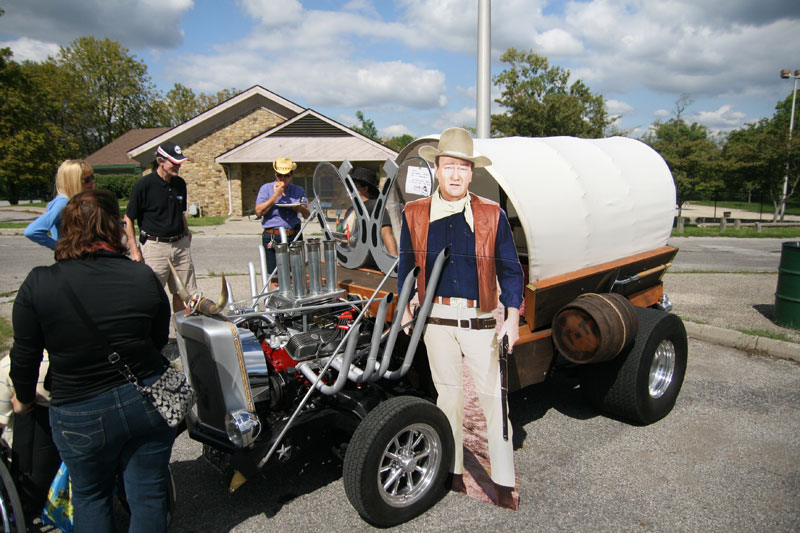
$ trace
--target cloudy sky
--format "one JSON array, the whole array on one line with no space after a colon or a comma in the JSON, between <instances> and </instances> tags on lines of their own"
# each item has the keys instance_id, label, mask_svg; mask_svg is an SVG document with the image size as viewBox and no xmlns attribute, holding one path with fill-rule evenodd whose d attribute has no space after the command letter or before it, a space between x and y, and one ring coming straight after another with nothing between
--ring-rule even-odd
<instances>
[{"instance_id":1,"label":"cloudy sky","mask_svg":"<svg viewBox=\"0 0 800 533\"><path fill-rule=\"evenodd\" d=\"M119 42L146 63L156 87L167 92L176 81L203 93L233 87L243 90L257 83L288 99L348 125L356 124L356 109L373 119L381 134L390 136L408 133L418 137L454 125L475 125L475 109L477 0L6 0L0 5L6 14L0 18L0 47L11 46L16 60L41 60L79 36L108 37ZM800 1L794 0L495 0L492 4L492 76L502 72L501 53L510 47L532 50L564 68L606 98L609 112L618 117L618 128L640 134L656 120L670 117L681 94L689 94L694 102L685 113L686 118L723 132L773 114L775 104L791 92L793 82L779 78L781 68L800 69Z\"/></svg>"}]
</instances>

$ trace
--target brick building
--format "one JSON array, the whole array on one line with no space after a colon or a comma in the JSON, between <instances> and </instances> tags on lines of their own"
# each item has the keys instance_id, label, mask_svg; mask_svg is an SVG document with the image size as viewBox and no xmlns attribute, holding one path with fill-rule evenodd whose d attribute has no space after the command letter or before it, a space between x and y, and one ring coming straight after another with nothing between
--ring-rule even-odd
<instances>
[{"instance_id":1,"label":"brick building","mask_svg":"<svg viewBox=\"0 0 800 533\"><path fill-rule=\"evenodd\" d=\"M337 166L346 159L355 165L378 169L387 158L396 159L396 152L310 109L306 109L259 86L254 86L244 92L128 151L127 155L147 169L151 166L157 146L164 141L170 140L179 144L189 159L181 168L181 175L187 182L189 204L206 216L244 215L252 211L258 189L263 183L274 180L272 162L279 157L289 157L298 163L294 182L304 187L309 197L313 196L312 177L318 162L328 161Z\"/></svg>"}]
</instances>

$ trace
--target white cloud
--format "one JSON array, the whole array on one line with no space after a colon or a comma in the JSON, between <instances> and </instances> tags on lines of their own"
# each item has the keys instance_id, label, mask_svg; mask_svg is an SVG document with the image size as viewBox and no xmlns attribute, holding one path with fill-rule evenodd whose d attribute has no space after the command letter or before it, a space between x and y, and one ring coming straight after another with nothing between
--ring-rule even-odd
<instances>
[{"instance_id":1,"label":"white cloud","mask_svg":"<svg viewBox=\"0 0 800 533\"><path fill-rule=\"evenodd\" d=\"M724 105L717 109L712 111L702 111L686 119L691 122L697 122L708 127L713 130L721 131L730 130L742 127L746 118L746 113L735 111L731 105Z\"/></svg>"},{"instance_id":2,"label":"white cloud","mask_svg":"<svg viewBox=\"0 0 800 533\"><path fill-rule=\"evenodd\" d=\"M406 134L411 134L410 130L404 125L400 124L394 124L379 130L382 136L393 137L400 136Z\"/></svg>"},{"instance_id":3,"label":"white cloud","mask_svg":"<svg viewBox=\"0 0 800 533\"><path fill-rule=\"evenodd\" d=\"M445 129L449 127L475 126L476 122L476 109L473 107L465 107L458 111L442 113L433 121L432 125L437 132Z\"/></svg>"},{"instance_id":4,"label":"white cloud","mask_svg":"<svg viewBox=\"0 0 800 533\"><path fill-rule=\"evenodd\" d=\"M653 115L658 119L662 119L667 117L671 115L671 112L665 109L659 109L655 111L654 110Z\"/></svg>"},{"instance_id":5,"label":"white cloud","mask_svg":"<svg viewBox=\"0 0 800 533\"><path fill-rule=\"evenodd\" d=\"M183 42L184 35L180 25L180 18L195 5L192 0L25 0L14 2L11 7L6 7L2 20L4 33L20 37L24 36L37 41L65 46L79 36L93 35L99 38L107 37L133 49L146 48L175 48Z\"/></svg>"},{"instance_id":6,"label":"white cloud","mask_svg":"<svg viewBox=\"0 0 800 533\"><path fill-rule=\"evenodd\" d=\"M612 99L608 99L606 102L606 108L609 113L615 115L622 115L630 113L634 111L634 108L628 104L617 100Z\"/></svg>"},{"instance_id":7,"label":"white cloud","mask_svg":"<svg viewBox=\"0 0 800 533\"><path fill-rule=\"evenodd\" d=\"M381 62L356 62L295 58L290 56L274 60L256 52L244 53L228 53L215 56L192 56L183 58L171 68L171 72L186 85L208 91L227 86L246 87L256 84L260 84L279 94L290 95L292 99L302 99L308 107L330 106L337 107L366 107L388 104L419 109L436 109L446 105L444 74L438 70L424 69L401 61Z\"/></svg>"},{"instance_id":8,"label":"white cloud","mask_svg":"<svg viewBox=\"0 0 800 533\"><path fill-rule=\"evenodd\" d=\"M291 25L300 23L303 17L303 7L298 0L237 0L244 10L255 19L259 20L261 24L268 28L272 28L287 25Z\"/></svg>"},{"instance_id":9,"label":"white cloud","mask_svg":"<svg viewBox=\"0 0 800 533\"><path fill-rule=\"evenodd\" d=\"M4 41L0 42L0 48L10 47L13 53L13 60L20 62L25 60L36 61L42 61L51 56L55 57L58 53L60 49L59 45L53 43L43 42L26 37L22 37L12 41Z\"/></svg>"},{"instance_id":10,"label":"white cloud","mask_svg":"<svg viewBox=\"0 0 800 533\"><path fill-rule=\"evenodd\" d=\"M582 43L572 35L560 28L556 28L544 32L536 38L537 52L541 55L549 56L554 54L560 56L578 55L584 51Z\"/></svg>"}]
</instances>

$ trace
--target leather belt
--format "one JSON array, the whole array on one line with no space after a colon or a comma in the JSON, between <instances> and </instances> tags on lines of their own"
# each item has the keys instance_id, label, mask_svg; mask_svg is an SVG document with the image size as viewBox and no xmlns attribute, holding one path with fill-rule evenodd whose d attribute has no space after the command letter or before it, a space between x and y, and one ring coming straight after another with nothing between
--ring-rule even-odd
<instances>
[{"instance_id":1,"label":"leather belt","mask_svg":"<svg viewBox=\"0 0 800 533\"><path fill-rule=\"evenodd\" d=\"M467 299L461 298L456 298L444 297L438 296L440 297L434 297L433 303L437 303L445 305L453 305L452 301L458 300L466 302L466 307L471 308L478 307L478 302L474 300Z\"/></svg>"},{"instance_id":2,"label":"leather belt","mask_svg":"<svg viewBox=\"0 0 800 533\"><path fill-rule=\"evenodd\" d=\"M435 317L429 317L428 324L455 327L462 329L471 329L476 330L493 329L496 325L496 320L493 318L478 318L456 319L451 319Z\"/></svg>"},{"instance_id":3,"label":"leather belt","mask_svg":"<svg viewBox=\"0 0 800 533\"><path fill-rule=\"evenodd\" d=\"M264 228L262 233L276 235L280 235L280 230L277 228ZM297 231L298 230L290 229L285 229L287 236L294 235Z\"/></svg>"},{"instance_id":4,"label":"leather belt","mask_svg":"<svg viewBox=\"0 0 800 533\"><path fill-rule=\"evenodd\" d=\"M183 234L170 237L158 237L150 235L147 235L147 240L165 243L170 243L178 241L185 236Z\"/></svg>"}]
</instances>

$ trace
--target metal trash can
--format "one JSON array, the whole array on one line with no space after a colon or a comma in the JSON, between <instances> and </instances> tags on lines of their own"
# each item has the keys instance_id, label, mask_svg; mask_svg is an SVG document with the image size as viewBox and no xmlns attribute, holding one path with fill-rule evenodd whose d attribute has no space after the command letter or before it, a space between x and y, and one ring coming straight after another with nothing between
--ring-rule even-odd
<instances>
[{"instance_id":1,"label":"metal trash can","mask_svg":"<svg viewBox=\"0 0 800 533\"><path fill-rule=\"evenodd\" d=\"M800 329L800 241L782 242L782 248L777 286L775 297L775 322L782 326L796 329Z\"/></svg>"}]
</instances>

